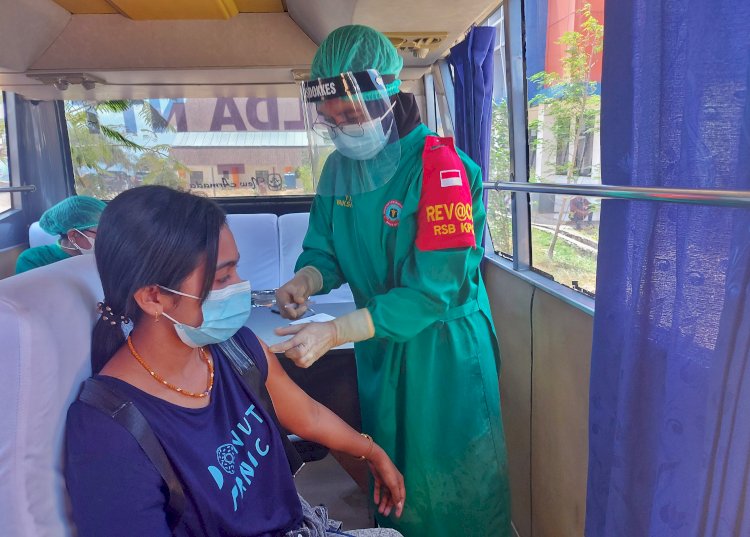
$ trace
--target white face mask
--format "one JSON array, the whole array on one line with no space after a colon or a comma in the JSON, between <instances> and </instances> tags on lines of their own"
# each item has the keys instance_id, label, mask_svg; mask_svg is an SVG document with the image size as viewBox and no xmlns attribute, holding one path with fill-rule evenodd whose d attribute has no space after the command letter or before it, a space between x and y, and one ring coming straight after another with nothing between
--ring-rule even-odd
<instances>
[{"instance_id":1,"label":"white face mask","mask_svg":"<svg viewBox=\"0 0 750 537\"><path fill-rule=\"evenodd\" d=\"M75 249L79 251L83 255L93 255L95 251L95 238L90 237L86 235L80 230L74 229L76 232L82 236L89 242L90 246L88 249L85 249L80 246L71 238L70 241L73 245Z\"/></svg>"}]
</instances>

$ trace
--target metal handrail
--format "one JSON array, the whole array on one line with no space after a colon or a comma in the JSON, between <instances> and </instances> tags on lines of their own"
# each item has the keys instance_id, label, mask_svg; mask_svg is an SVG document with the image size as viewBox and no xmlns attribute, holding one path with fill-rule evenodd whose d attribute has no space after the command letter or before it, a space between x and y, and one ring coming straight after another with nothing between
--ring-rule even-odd
<instances>
[{"instance_id":1,"label":"metal handrail","mask_svg":"<svg viewBox=\"0 0 750 537\"><path fill-rule=\"evenodd\" d=\"M507 182L498 181L496 182L483 182L484 189L503 190L549 194L576 195L589 196L605 198L695 204L737 207L750 207L750 191L669 188L653 187L635 187L604 185L590 185L568 184Z\"/></svg>"},{"instance_id":2,"label":"metal handrail","mask_svg":"<svg viewBox=\"0 0 750 537\"><path fill-rule=\"evenodd\" d=\"M35 192L36 188L33 184L28 186L12 187L6 187L0 188L0 193L5 193L28 192Z\"/></svg>"}]
</instances>

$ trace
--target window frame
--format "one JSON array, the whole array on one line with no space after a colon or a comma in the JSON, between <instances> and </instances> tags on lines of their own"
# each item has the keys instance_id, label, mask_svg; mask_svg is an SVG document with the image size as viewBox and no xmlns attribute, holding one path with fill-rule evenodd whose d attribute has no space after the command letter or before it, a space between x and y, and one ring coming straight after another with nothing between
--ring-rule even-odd
<instances>
[{"instance_id":1,"label":"window frame","mask_svg":"<svg viewBox=\"0 0 750 537\"><path fill-rule=\"evenodd\" d=\"M8 187L19 187L18 174L14 169L16 163L13 157L14 150L17 146L17 140L13 127L14 122L11 121L12 107L10 111L7 102L13 95L0 90L0 104L3 108L3 118L5 133L5 144L7 152L7 164L9 180ZM0 212L0 222L18 213L22 210L22 197L20 192L8 193L11 203L10 209Z\"/></svg>"},{"instance_id":2,"label":"window frame","mask_svg":"<svg viewBox=\"0 0 750 537\"><path fill-rule=\"evenodd\" d=\"M526 52L525 47L525 17L523 7L523 0L505 0L498 9L503 11L504 54L505 81L507 90L510 151L510 182L529 183L531 163L527 83L525 69ZM485 248L485 261L560 299L564 302L590 315L594 314L594 299L541 274L533 268L532 260L530 195L526 192L511 192L512 216L511 229L513 245L512 261L497 253L489 238L491 248ZM497 15L497 11L492 13L485 23Z\"/></svg>"}]
</instances>

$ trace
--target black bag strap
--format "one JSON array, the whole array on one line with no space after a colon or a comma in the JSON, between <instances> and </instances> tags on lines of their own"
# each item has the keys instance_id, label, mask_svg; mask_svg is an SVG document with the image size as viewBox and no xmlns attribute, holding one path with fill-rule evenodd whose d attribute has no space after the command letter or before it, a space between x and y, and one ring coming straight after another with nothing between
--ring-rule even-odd
<instances>
[{"instance_id":1,"label":"black bag strap","mask_svg":"<svg viewBox=\"0 0 750 537\"><path fill-rule=\"evenodd\" d=\"M235 371L241 378L243 386L252 398L257 399L264 409L271 417L279 431L291 472L294 476L301 469L304 464L297 450L289 439L279 421L261 373L252 357L252 353L245 344L241 336L237 335L217 345L229 360Z\"/></svg>"},{"instance_id":2,"label":"black bag strap","mask_svg":"<svg viewBox=\"0 0 750 537\"><path fill-rule=\"evenodd\" d=\"M182 485L162 446L145 418L129 398L120 393L114 388L95 378L89 378L84 381L82 389L78 399L106 414L130 432L157 470L168 487L167 519L171 530L175 529L179 523L185 507L185 497Z\"/></svg>"}]
</instances>

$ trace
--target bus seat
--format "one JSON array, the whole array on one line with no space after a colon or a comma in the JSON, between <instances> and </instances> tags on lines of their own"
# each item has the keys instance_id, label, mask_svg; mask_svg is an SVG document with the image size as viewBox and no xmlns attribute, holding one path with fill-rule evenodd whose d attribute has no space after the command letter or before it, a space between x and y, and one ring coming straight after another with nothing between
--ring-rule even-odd
<instances>
[{"instance_id":1,"label":"bus seat","mask_svg":"<svg viewBox=\"0 0 750 537\"><path fill-rule=\"evenodd\" d=\"M274 214L231 214L226 216L228 225L234 236L240 255L240 261L238 267L238 273L240 277L249 281L253 290L264 290L275 289L279 287L279 250L277 224L278 217Z\"/></svg>"},{"instance_id":2,"label":"bus seat","mask_svg":"<svg viewBox=\"0 0 750 537\"><path fill-rule=\"evenodd\" d=\"M29 246L33 248L34 247L53 244L58 240L58 236L49 234L41 229L38 222L31 223L29 230Z\"/></svg>"},{"instance_id":3,"label":"bus seat","mask_svg":"<svg viewBox=\"0 0 750 537\"><path fill-rule=\"evenodd\" d=\"M279 271L282 284L293 277L296 260L302 252L303 241L308 228L309 213L293 213L280 216L278 220L280 253L280 266ZM349 285L345 284L339 288L333 290L328 294L314 297L313 301L321 303L331 303L350 302L354 301Z\"/></svg>"},{"instance_id":4,"label":"bus seat","mask_svg":"<svg viewBox=\"0 0 750 537\"><path fill-rule=\"evenodd\" d=\"M9 537L45 536L69 536L75 534L68 516L67 497L62 473L63 436L67 408L77 395L82 381L90 375L90 336L96 317L96 302L102 299L102 291L93 256L76 256L69 259L17 275L0 281L0 335L3 371L0 377L0 389L5 401L0 417L0 513L3 535Z\"/></svg>"}]
</instances>

